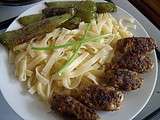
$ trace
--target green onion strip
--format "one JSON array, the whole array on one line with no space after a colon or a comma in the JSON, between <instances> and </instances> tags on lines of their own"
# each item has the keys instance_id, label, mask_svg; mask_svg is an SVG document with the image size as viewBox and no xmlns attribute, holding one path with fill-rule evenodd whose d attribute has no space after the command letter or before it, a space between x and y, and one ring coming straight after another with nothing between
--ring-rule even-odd
<instances>
[{"instance_id":1,"label":"green onion strip","mask_svg":"<svg viewBox=\"0 0 160 120\"><path fill-rule=\"evenodd\" d=\"M93 37L89 38L88 38L78 41L70 41L62 45L53 46L45 47L32 47L33 50L51 50L56 49L63 48L71 46L74 46L80 43L94 42L100 41L98 40L105 37L106 37L112 34L104 34L106 35L102 35L92 38Z\"/></svg>"},{"instance_id":2,"label":"green onion strip","mask_svg":"<svg viewBox=\"0 0 160 120\"><path fill-rule=\"evenodd\" d=\"M80 50L82 43L81 41L80 43L79 43L76 45L74 50L75 52L69 59L65 64L58 72L59 75L61 76L69 65L77 58L79 50ZM88 29L89 31L90 25L91 24L87 24L87 28L85 32L85 34L82 38L82 39L79 40L82 41L86 38L86 37Z\"/></svg>"},{"instance_id":3,"label":"green onion strip","mask_svg":"<svg viewBox=\"0 0 160 120\"><path fill-rule=\"evenodd\" d=\"M33 50L51 50L56 49L63 48L71 46L73 46L74 50L74 53L69 59L62 67L58 72L59 75L61 76L65 71L68 66L77 58L78 54L79 51L83 43L84 44L88 42L95 42L99 41L99 39L106 37L112 34L99 35L101 36L94 37L90 37L86 38L88 30L89 30L90 26L90 24L87 24L87 28L86 28L84 36L78 41L70 41L64 44L55 46L43 47L32 47Z\"/></svg>"}]
</instances>

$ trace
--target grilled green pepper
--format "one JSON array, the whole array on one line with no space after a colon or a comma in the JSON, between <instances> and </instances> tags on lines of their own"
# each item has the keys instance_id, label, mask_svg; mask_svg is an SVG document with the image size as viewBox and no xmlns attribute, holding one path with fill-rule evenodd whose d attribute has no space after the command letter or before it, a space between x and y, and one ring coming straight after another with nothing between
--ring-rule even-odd
<instances>
[{"instance_id":1,"label":"grilled green pepper","mask_svg":"<svg viewBox=\"0 0 160 120\"><path fill-rule=\"evenodd\" d=\"M44 3L48 6L46 7L53 8L69 8L74 7L75 9L75 5L76 6L83 2L85 3L87 1L60 1L56 2L48 2ZM117 9L116 5L114 3L110 2L96 2L97 12L98 13L113 12L115 12Z\"/></svg>"},{"instance_id":2,"label":"grilled green pepper","mask_svg":"<svg viewBox=\"0 0 160 120\"><path fill-rule=\"evenodd\" d=\"M49 2L45 4L49 7L42 10L42 14L38 14L26 16L22 17L18 20L21 24L25 26L41 20L42 19L50 17L57 15L61 15L65 13L74 14L72 13L77 13L76 17L80 17L79 19L80 19L86 22L89 22L91 18L93 18L95 16L93 12L95 8L92 6L94 5L93 2L89 1L61 1L57 2ZM111 2L97 2L96 5L96 12L98 13L113 12L117 11L117 8L115 4ZM70 23L65 22L64 27L71 29L76 28L77 24L80 21L76 18L76 20L74 17L73 21L71 18L68 22ZM69 25L71 25L71 21L74 22L72 26L70 28ZM88 4L89 2L91 5ZM91 11L88 10L90 9ZM89 7L87 6L89 5Z\"/></svg>"},{"instance_id":3,"label":"grilled green pepper","mask_svg":"<svg viewBox=\"0 0 160 120\"><path fill-rule=\"evenodd\" d=\"M79 24L80 24L81 20L79 17L73 16L73 17L66 21L67 22L62 23L60 27L63 27L68 29L71 30L78 28Z\"/></svg>"},{"instance_id":4,"label":"grilled green pepper","mask_svg":"<svg viewBox=\"0 0 160 120\"><path fill-rule=\"evenodd\" d=\"M96 3L94 1L90 1L88 0L86 1L74 1L58 2L54 2L46 3L46 5L50 8L59 8L57 9L63 8L67 9L74 8L76 13L75 13L76 15L74 16L79 17L80 17L82 21L89 22L90 22L91 19L95 18L96 7Z\"/></svg>"},{"instance_id":5,"label":"grilled green pepper","mask_svg":"<svg viewBox=\"0 0 160 120\"><path fill-rule=\"evenodd\" d=\"M83 1L57 1L55 2L47 2L45 3L47 7L52 8L74 8L75 6L76 5L80 3L81 2Z\"/></svg>"},{"instance_id":6,"label":"grilled green pepper","mask_svg":"<svg viewBox=\"0 0 160 120\"><path fill-rule=\"evenodd\" d=\"M62 27L72 30L78 28L79 24L81 21L82 20L78 17L75 17L75 16L66 21L61 25L59 26ZM35 19L32 17L35 15L29 16L27 16L20 18L21 20L22 21L18 20L20 23L21 24L25 26L30 25L28 24L32 24L38 21L43 20L41 18L37 19L36 16L39 15L43 15L41 14L36 14L35 17ZM46 13L49 15L46 15L46 18L50 15L53 13L49 14L51 13ZM30 16L32 20L28 20L30 19ZM44 16L43 18L44 20L45 19Z\"/></svg>"},{"instance_id":7,"label":"grilled green pepper","mask_svg":"<svg viewBox=\"0 0 160 120\"><path fill-rule=\"evenodd\" d=\"M88 23L93 19L95 18L96 14L96 3L93 1L80 1L80 3L75 5L76 12L75 16L79 17L80 19L81 17L81 20Z\"/></svg>"},{"instance_id":8,"label":"grilled green pepper","mask_svg":"<svg viewBox=\"0 0 160 120\"><path fill-rule=\"evenodd\" d=\"M41 20L45 18L56 16L63 15L64 14L68 14L66 13L73 15L74 13L74 9L72 8L46 8L42 10L42 13L31 15L25 16L18 19L18 21L20 24L25 26L36 22Z\"/></svg>"},{"instance_id":9,"label":"grilled green pepper","mask_svg":"<svg viewBox=\"0 0 160 120\"><path fill-rule=\"evenodd\" d=\"M18 22L23 25L25 26L33 23L39 21L43 18L43 15L41 14L33 14L35 15L24 16L18 19Z\"/></svg>"},{"instance_id":10,"label":"grilled green pepper","mask_svg":"<svg viewBox=\"0 0 160 120\"><path fill-rule=\"evenodd\" d=\"M118 11L117 10L117 8L115 4L110 2L105 2L107 3L101 2L100 2L96 4L97 10L96 12L99 13L114 12Z\"/></svg>"},{"instance_id":11,"label":"grilled green pepper","mask_svg":"<svg viewBox=\"0 0 160 120\"><path fill-rule=\"evenodd\" d=\"M0 34L0 43L6 47L10 49L14 47L16 45L26 42L30 41L32 38L37 36L46 34L46 33L50 32L59 26L66 21L71 18L71 15L67 14L64 15L53 17L48 18L35 23L29 25L17 30L7 32Z\"/></svg>"},{"instance_id":12,"label":"grilled green pepper","mask_svg":"<svg viewBox=\"0 0 160 120\"><path fill-rule=\"evenodd\" d=\"M45 18L52 17L53 16L57 16L65 14L69 13L68 14L74 15L74 8L46 8L42 10L42 13Z\"/></svg>"}]
</instances>

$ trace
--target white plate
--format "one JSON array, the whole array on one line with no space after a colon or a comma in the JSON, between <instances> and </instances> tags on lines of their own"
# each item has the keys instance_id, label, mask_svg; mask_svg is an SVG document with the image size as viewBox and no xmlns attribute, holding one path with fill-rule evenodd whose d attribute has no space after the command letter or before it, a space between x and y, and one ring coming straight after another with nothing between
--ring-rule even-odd
<instances>
[{"instance_id":1,"label":"white plate","mask_svg":"<svg viewBox=\"0 0 160 120\"><path fill-rule=\"evenodd\" d=\"M59 120L60 118L55 114L48 111L48 107L42 101L38 100L36 96L32 96L27 93L23 88L20 83L14 76L14 69L10 69L12 68L8 62L8 54L6 50L1 46L0 47L0 74L1 72L0 79L0 88L3 95L6 100L16 113L26 120ZM101 112L99 113L102 119L103 120L128 120L133 118L142 110L149 100L151 96L155 86L157 78L157 61L155 52L153 52L152 56L151 56L154 63L154 69L150 72L145 74L144 77L144 84L142 88L133 92L128 93L125 98L124 102L120 110L115 112ZM29 9L19 16L23 16L40 12L45 6L43 2L42 2ZM144 28L140 24L138 21L136 21L137 29L132 31L134 34L134 36L142 36L147 37L148 35ZM117 19L127 17L133 17L128 13L120 8L118 8L118 12L112 14L117 18ZM20 26L16 20L9 26L10 27L6 30L9 31L14 29L18 29Z\"/></svg>"}]
</instances>

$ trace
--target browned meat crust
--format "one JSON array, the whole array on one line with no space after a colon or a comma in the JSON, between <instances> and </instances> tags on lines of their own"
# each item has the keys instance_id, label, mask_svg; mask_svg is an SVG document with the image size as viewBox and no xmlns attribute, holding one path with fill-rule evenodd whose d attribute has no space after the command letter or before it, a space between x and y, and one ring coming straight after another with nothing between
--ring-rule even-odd
<instances>
[{"instance_id":1,"label":"browned meat crust","mask_svg":"<svg viewBox=\"0 0 160 120\"><path fill-rule=\"evenodd\" d=\"M118 41L116 45L116 54L124 54L126 53L140 55L144 55L148 52L150 52L154 49L156 48L156 44L154 40L152 38L140 37L127 37L129 38L125 38Z\"/></svg>"},{"instance_id":2,"label":"browned meat crust","mask_svg":"<svg viewBox=\"0 0 160 120\"><path fill-rule=\"evenodd\" d=\"M152 51L152 50L156 48L156 45L154 40L150 38L138 37L128 37L130 38L125 38L118 41L116 45L115 55L112 60L112 67L117 68L128 69L132 71L138 72L139 73L143 73L149 71L152 67L153 69L153 64L150 58L146 56L147 53Z\"/></svg>"},{"instance_id":3,"label":"browned meat crust","mask_svg":"<svg viewBox=\"0 0 160 120\"><path fill-rule=\"evenodd\" d=\"M97 85L94 85L90 86L82 90L82 93L79 99L80 99L81 102L87 106L93 109L98 110L112 111L120 109L120 106L123 100L124 96L124 94L123 93L112 88L107 88Z\"/></svg>"},{"instance_id":4,"label":"browned meat crust","mask_svg":"<svg viewBox=\"0 0 160 120\"><path fill-rule=\"evenodd\" d=\"M123 56L118 62L117 60L116 67L121 68L130 69L128 70L134 71L139 73L143 73L147 72L153 68L153 63L151 59L147 56L131 55L127 55Z\"/></svg>"},{"instance_id":5,"label":"browned meat crust","mask_svg":"<svg viewBox=\"0 0 160 120\"><path fill-rule=\"evenodd\" d=\"M137 89L141 87L143 83L143 79L139 77L140 76L136 73L138 72L134 72L126 69L114 69L106 71L105 81L107 85L114 87L119 90L126 91L136 90Z\"/></svg>"},{"instance_id":6,"label":"browned meat crust","mask_svg":"<svg viewBox=\"0 0 160 120\"><path fill-rule=\"evenodd\" d=\"M51 109L52 109L64 115L68 115L73 117L77 120L98 120L99 118L95 111L87 107L72 97L71 96L59 95L55 95L52 100L51 103Z\"/></svg>"}]
</instances>

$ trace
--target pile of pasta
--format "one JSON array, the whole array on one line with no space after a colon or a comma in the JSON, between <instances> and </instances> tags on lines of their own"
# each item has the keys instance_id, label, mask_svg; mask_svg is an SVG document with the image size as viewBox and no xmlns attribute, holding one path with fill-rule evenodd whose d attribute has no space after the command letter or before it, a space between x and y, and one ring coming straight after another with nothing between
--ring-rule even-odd
<instances>
[{"instance_id":1,"label":"pile of pasta","mask_svg":"<svg viewBox=\"0 0 160 120\"><path fill-rule=\"evenodd\" d=\"M88 23L81 22L78 29L70 30L62 28L58 28L49 33L44 36L38 36L30 41L29 43L24 43L14 47L13 51L10 51L10 58L11 62L15 64L15 73L18 79L26 84L28 90L31 95L37 93L42 99L47 101L53 92L61 92L62 89L70 89L68 90L76 89L83 81L87 80L95 84L99 84L101 76L104 76L105 62L110 62L114 53L114 45L116 44L117 40L122 38L129 37L133 37L132 33L128 29L128 27L123 25L124 19L117 21L110 13L101 14L97 15L97 19L92 21L90 24L90 27L87 32L87 36L93 39L100 35L105 35L107 36L102 38L97 42L87 42L81 46L78 52L78 56L73 60L63 72L63 74L59 74L58 72L65 64L68 60L74 53L73 47L63 47L58 49L42 50L35 50L31 47L45 47L58 45L62 45L70 41L78 41L84 34L87 24ZM132 20L128 20L129 22L133 22Z\"/></svg>"}]
</instances>

